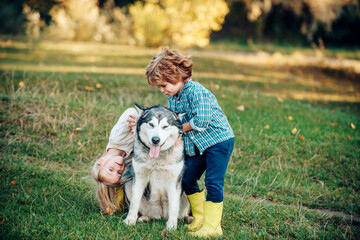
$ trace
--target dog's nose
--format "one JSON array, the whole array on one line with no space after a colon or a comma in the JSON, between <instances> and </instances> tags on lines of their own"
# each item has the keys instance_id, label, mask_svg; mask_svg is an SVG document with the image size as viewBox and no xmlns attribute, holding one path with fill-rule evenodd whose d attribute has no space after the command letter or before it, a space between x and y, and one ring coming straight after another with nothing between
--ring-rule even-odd
<instances>
[{"instance_id":1,"label":"dog's nose","mask_svg":"<svg viewBox=\"0 0 360 240\"><path fill-rule=\"evenodd\" d=\"M152 137L152 143L154 144L158 144L160 142L160 138L156 136Z\"/></svg>"}]
</instances>

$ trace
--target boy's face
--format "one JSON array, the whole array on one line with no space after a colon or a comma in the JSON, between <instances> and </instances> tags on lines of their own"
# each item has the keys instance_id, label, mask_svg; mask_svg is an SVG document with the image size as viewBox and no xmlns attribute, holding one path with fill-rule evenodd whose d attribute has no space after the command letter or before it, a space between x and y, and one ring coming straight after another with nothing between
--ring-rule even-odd
<instances>
[{"instance_id":1,"label":"boy's face","mask_svg":"<svg viewBox=\"0 0 360 240\"><path fill-rule=\"evenodd\" d=\"M161 82L160 84L156 85L160 90L161 92L170 97L176 95L178 95L183 87L185 83L182 81L178 81L178 82L174 84L167 82Z\"/></svg>"}]
</instances>

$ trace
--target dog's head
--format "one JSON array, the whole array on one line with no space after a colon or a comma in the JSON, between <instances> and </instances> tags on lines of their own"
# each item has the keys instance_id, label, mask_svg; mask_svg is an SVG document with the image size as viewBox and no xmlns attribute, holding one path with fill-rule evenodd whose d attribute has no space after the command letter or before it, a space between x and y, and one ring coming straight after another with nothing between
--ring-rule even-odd
<instances>
[{"instance_id":1,"label":"dog's head","mask_svg":"<svg viewBox=\"0 0 360 240\"><path fill-rule=\"evenodd\" d=\"M149 148L149 156L152 158L158 158L160 151L164 151L174 146L179 136L182 132L182 124L181 119L184 114L180 113L176 113L168 108L160 105L155 106L148 108L140 106L136 104L135 105L140 114L139 119L137 123L137 130L138 138L143 144Z\"/></svg>"}]
</instances>

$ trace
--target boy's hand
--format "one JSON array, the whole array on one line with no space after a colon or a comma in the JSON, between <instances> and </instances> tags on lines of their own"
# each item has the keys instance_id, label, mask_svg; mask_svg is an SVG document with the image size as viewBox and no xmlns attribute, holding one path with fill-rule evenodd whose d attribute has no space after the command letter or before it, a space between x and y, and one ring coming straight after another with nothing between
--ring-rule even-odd
<instances>
[{"instance_id":1,"label":"boy's hand","mask_svg":"<svg viewBox=\"0 0 360 240\"><path fill-rule=\"evenodd\" d=\"M137 125L138 117L137 117L133 115L129 115L129 117L126 121L130 124L127 125L130 127L135 126Z\"/></svg>"}]
</instances>

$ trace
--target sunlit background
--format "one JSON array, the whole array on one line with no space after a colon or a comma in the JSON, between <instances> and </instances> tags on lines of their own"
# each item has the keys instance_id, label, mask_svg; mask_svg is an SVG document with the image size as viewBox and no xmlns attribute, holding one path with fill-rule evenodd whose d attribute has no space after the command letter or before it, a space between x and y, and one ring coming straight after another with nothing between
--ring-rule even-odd
<instances>
[{"instance_id":1,"label":"sunlit background","mask_svg":"<svg viewBox=\"0 0 360 240\"><path fill-rule=\"evenodd\" d=\"M127 211L110 215L101 212L91 184L90 169L94 161L104 152L112 128L123 111L135 103L146 106L167 105L167 97L156 88L148 85L145 74L145 69L150 60L165 45L192 56L193 63L193 80L198 81L214 94L232 126L235 136L235 146L225 175L223 227L225 239L360 239L360 26L360 0L149 0L145 1L125 0L0 0L0 239L187 239L187 229L181 220L177 231L167 232L165 218L129 227L123 224Z\"/></svg>"},{"instance_id":2,"label":"sunlit background","mask_svg":"<svg viewBox=\"0 0 360 240\"><path fill-rule=\"evenodd\" d=\"M360 34L358 30L360 13L358 0L238 0L189 0L185 1L165 0L148 0L142 1L128 0L5 0L0 2L0 33L13 35L26 34L28 38L85 41L91 41L149 46L174 45L181 47L197 46L204 47L209 44L210 40L229 39L246 42L259 41L263 42L274 41L280 43L323 46L359 46Z\"/></svg>"},{"instance_id":3,"label":"sunlit background","mask_svg":"<svg viewBox=\"0 0 360 240\"><path fill-rule=\"evenodd\" d=\"M200 61L194 66L194 76L201 78L215 78L269 85L257 89L266 95L287 98L330 101L359 102L360 47L360 5L358 0L228 0L190 0L186 1L166 0L128 1L112 0L7 0L0 3L0 69L7 70L58 72L86 72L116 74L131 74L142 75L149 58L163 46L175 47L196 57L209 59L213 62L205 69ZM235 68L230 70L219 65L218 61L227 62ZM280 83L282 87L271 87Z\"/></svg>"}]
</instances>

